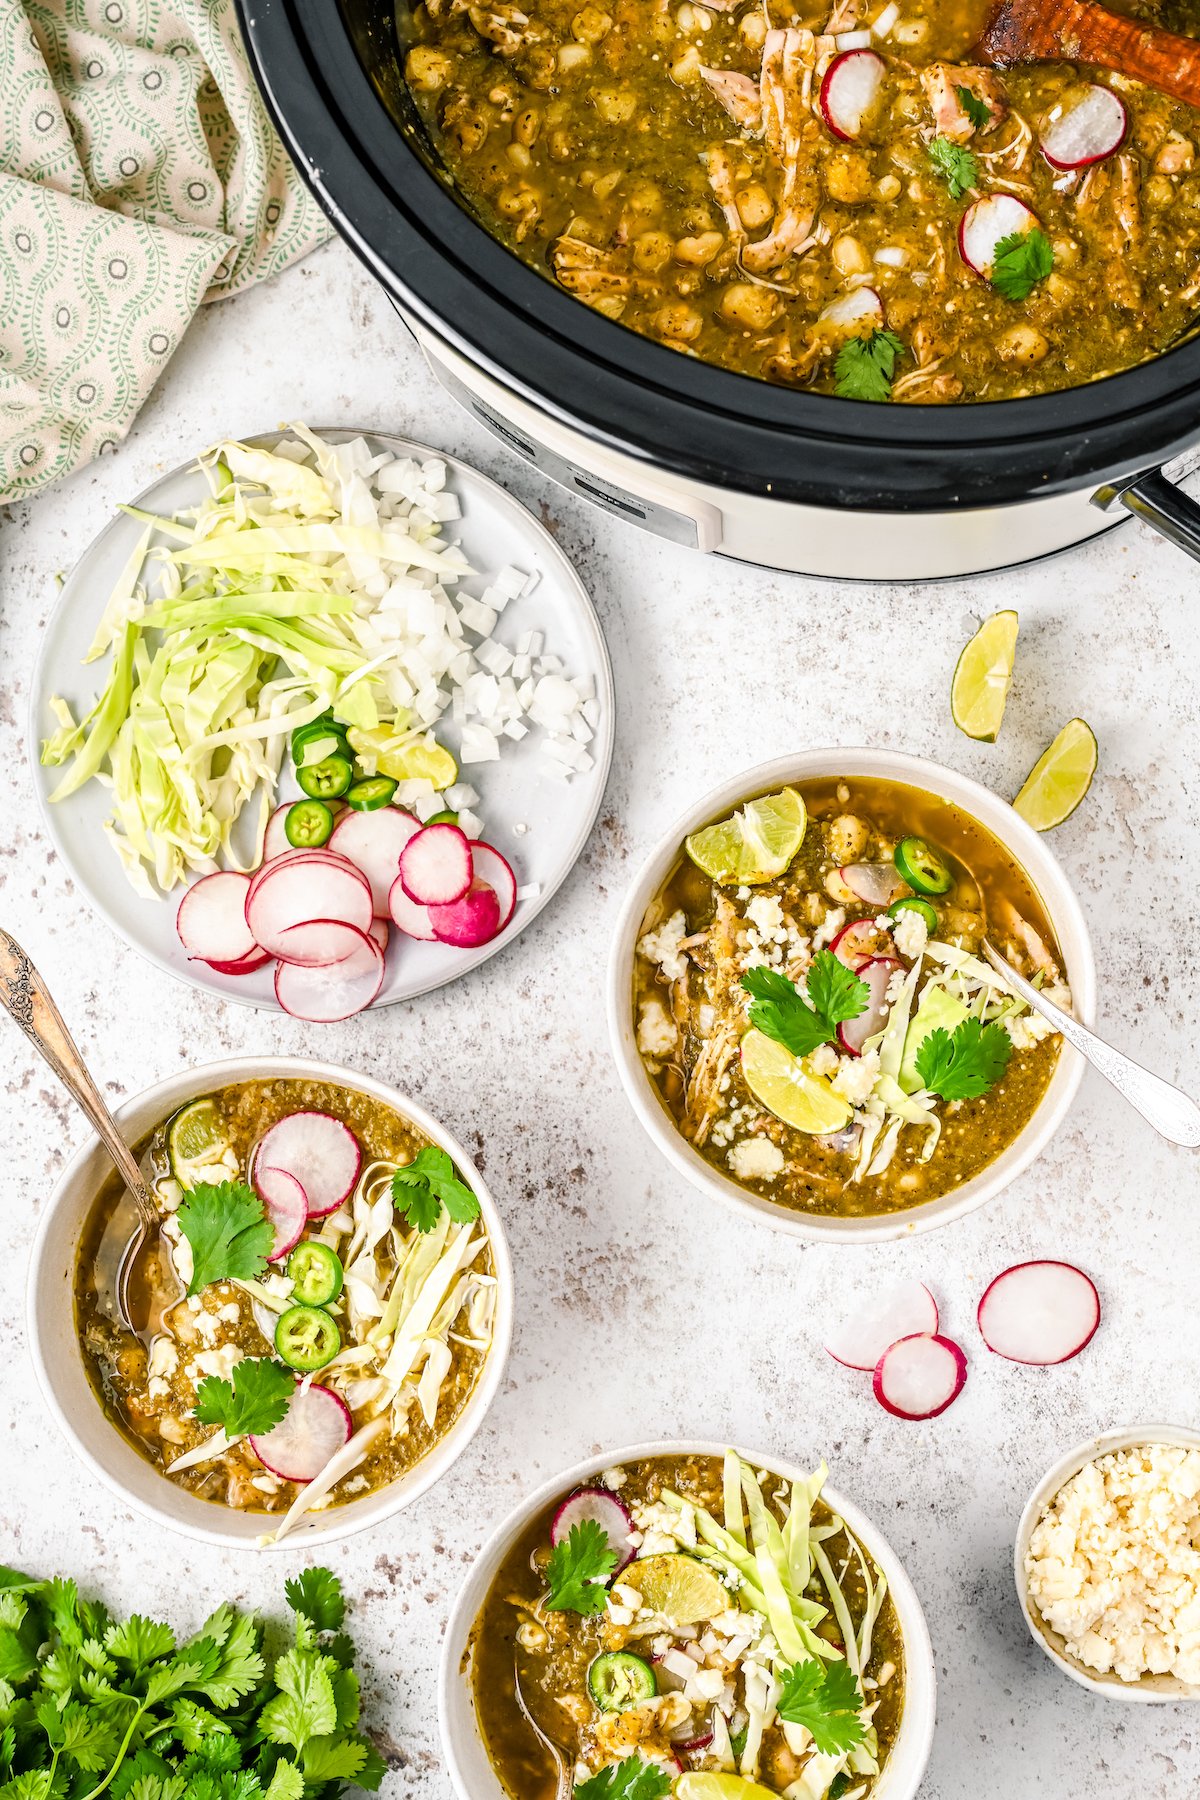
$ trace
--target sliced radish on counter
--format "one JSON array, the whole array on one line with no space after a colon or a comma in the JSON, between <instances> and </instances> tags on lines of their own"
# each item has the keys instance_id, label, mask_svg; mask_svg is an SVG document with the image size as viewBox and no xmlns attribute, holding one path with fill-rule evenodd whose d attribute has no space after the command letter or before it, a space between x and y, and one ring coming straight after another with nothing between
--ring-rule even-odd
<instances>
[{"instance_id":1,"label":"sliced radish on counter","mask_svg":"<svg viewBox=\"0 0 1200 1800\"><path fill-rule=\"evenodd\" d=\"M412 901L404 891L401 879L398 874L389 894L389 908L392 921L400 932L419 941L435 941L437 937L430 920L429 909Z\"/></svg>"},{"instance_id":2,"label":"sliced radish on counter","mask_svg":"<svg viewBox=\"0 0 1200 1800\"><path fill-rule=\"evenodd\" d=\"M252 1164L256 1186L259 1170L281 1170L293 1178L305 1192L309 1217L323 1217L337 1210L353 1191L361 1169L362 1155L358 1141L346 1125L332 1115L317 1111L303 1111L286 1115L266 1132L253 1153Z\"/></svg>"},{"instance_id":3,"label":"sliced radish on counter","mask_svg":"<svg viewBox=\"0 0 1200 1800\"><path fill-rule=\"evenodd\" d=\"M304 1483L314 1480L348 1441L353 1431L353 1416L340 1397L329 1388L318 1385L299 1385L283 1420L267 1434L249 1436L250 1446L265 1468L282 1480Z\"/></svg>"},{"instance_id":4,"label":"sliced radish on counter","mask_svg":"<svg viewBox=\"0 0 1200 1800\"><path fill-rule=\"evenodd\" d=\"M910 891L892 863L860 863L842 867L838 871L840 879L854 896L867 905L885 907Z\"/></svg>"},{"instance_id":5,"label":"sliced radish on counter","mask_svg":"<svg viewBox=\"0 0 1200 1800\"><path fill-rule=\"evenodd\" d=\"M930 1291L921 1282L910 1280L897 1285L863 1303L826 1341L825 1348L833 1358L847 1367L872 1373L888 1349L900 1339L920 1335L936 1335L939 1322L938 1308Z\"/></svg>"},{"instance_id":6,"label":"sliced radish on counter","mask_svg":"<svg viewBox=\"0 0 1200 1800\"><path fill-rule=\"evenodd\" d=\"M332 857L323 851L301 851L275 858L252 880L246 904L246 917L256 942L275 956L286 956L285 935L293 926L325 920L339 921L365 933L373 916L371 889L366 877L345 859Z\"/></svg>"},{"instance_id":7,"label":"sliced radish on counter","mask_svg":"<svg viewBox=\"0 0 1200 1800\"><path fill-rule=\"evenodd\" d=\"M967 1364L965 1356L957 1344L938 1334L917 1334L899 1339L885 1351L875 1369L873 1381L874 1393L881 1405L892 1415L909 1420L924 1420L938 1416L950 1406L961 1391L967 1379Z\"/></svg>"},{"instance_id":8,"label":"sliced radish on counter","mask_svg":"<svg viewBox=\"0 0 1200 1800\"><path fill-rule=\"evenodd\" d=\"M971 205L963 215L959 228L959 248L964 262L977 273L988 279L992 273L997 248L1005 239L1026 234L1039 226L1036 214L1020 200L1008 194L994 193L985 196Z\"/></svg>"},{"instance_id":9,"label":"sliced radish on counter","mask_svg":"<svg viewBox=\"0 0 1200 1800\"><path fill-rule=\"evenodd\" d=\"M429 918L436 938L443 943L460 948L474 948L490 941L500 931L501 909L497 893L486 883L475 880L465 894L451 904L428 906Z\"/></svg>"},{"instance_id":10,"label":"sliced radish on counter","mask_svg":"<svg viewBox=\"0 0 1200 1800\"><path fill-rule=\"evenodd\" d=\"M177 933L189 957L228 966L245 960L257 953L260 947L247 921L246 902L251 883L248 875L232 872L219 872L202 877L184 894L176 915Z\"/></svg>"},{"instance_id":11,"label":"sliced radish on counter","mask_svg":"<svg viewBox=\"0 0 1200 1800\"><path fill-rule=\"evenodd\" d=\"M517 881L510 864L492 845L482 842L472 844L472 861L476 878L492 888L499 902L500 916L497 930L503 930L511 918L517 902Z\"/></svg>"},{"instance_id":12,"label":"sliced radish on counter","mask_svg":"<svg viewBox=\"0 0 1200 1800\"><path fill-rule=\"evenodd\" d=\"M370 1006L382 987L385 970L384 954L375 941L364 932L357 932L358 944L351 954L327 965L311 966L279 961L273 982L280 1007L290 1016L313 1023L334 1023L348 1018Z\"/></svg>"},{"instance_id":13,"label":"sliced radish on counter","mask_svg":"<svg viewBox=\"0 0 1200 1800\"><path fill-rule=\"evenodd\" d=\"M463 897L471 886L473 871L470 841L457 825L443 823L424 827L404 845L399 861L399 874L405 893L418 904L429 906L447 906Z\"/></svg>"},{"instance_id":14,"label":"sliced radish on counter","mask_svg":"<svg viewBox=\"0 0 1200 1800\"><path fill-rule=\"evenodd\" d=\"M979 1330L989 1349L1008 1360L1034 1366L1058 1365L1075 1357L1088 1345L1100 1322L1101 1308L1098 1292L1089 1277L1073 1266L1059 1261L1033 1261L1014 1266L996 1278L980 1300L977 1317Z\"/></svg>"},{"instance_id":15,"label":"sliced radish on counter","mask_svg":"<svg viewBox=\"0 0 1200 1800\"><path fill-rule=\"evenodd\" d=\"M868 985L869 997L865 1010L855 1018L838 1025L838 1037L841 1047L851 1055L859 1056L867 1039L883 1028L890 1009L886 998L887 990L893 975L897 972L903 973L903 966L898 960L882 957L875 957L859 963L856 973Z\"/></svg>"},{"instance_id":16,"label":"sliced radish on counter","mask_svg":"<svg viewBox=\"0 0 1200 1800\"><path fill-rule=\"evenodd\" d=\"M884 59L874 50L856 47L837 55L829 65L821 85L819 100L821 111L832 133L844 141L854 141L860 136L864 123L878 101L886 70Z\"/></svg>"},{"instance_id":17,"label":"sliced radish on counter","mask_svg":"<svg viewBox=\"0 0 1200 1800\"><path fill-rule=\"evenodd\" d=\"M619 1559L612 1580L635 1558L635 1548L629 1540L635 1526L632 1517L621 1501L609 1490L601 1488L586 1488L574 1494L561 1504L551 1522L550 1535L552 1544L556 1545L566 1540L574 1526L594 1521L605 1531L610 1549Z\"/></svg>"},{"instance_id":18,"label":"sliced radish on counter","mask_svg":"<svg viewBox=\"0 0 1200 1800\"><path fill-rule=\"evenodd\" d=\"M274 1245L270 1254L270 1261L278 1261L293 1249L303 1233L309 1216L308 1200L304 1188L294 1176L283 1170L259 1164L254 1173L254 1186L275 1233Z\"/></svg>"},{"instance_id":19,"label":"sliced radish on counter","mask_svg":"<svg viewBox=\"0 0 1200 1800\"><path fill-rule=\"evenodd\" d=\"M422 829L416 818L395 806L368 812L349 810L337 824L329 840L329 848L344 856L366 875L371 887L374 912L376 919L388 919L388 895L398 873L401 855L406 846Z\"/></svg>"},{"instance_id":20,"label":"sliced radish on counter","mask_svg":"<svg viewBox=\"0 0 1200 1800\"><path fill-rule=\"evenodd\" d=\"M863 286L839 297L824 307L819 316L819 321L849 330L857 330L868 324L877 328L883 324L885 315L883 301L875 289L868 286Z\"/></svg>"},{"instance_id":21,"label":"sliced radish on counter","mask_svg":"<svg viewBox=\"0 0 1200 1800\"><path fill-rule=\"evenodd\" d=\"M1110 87L1092 83L1053 109L1041 133L1041 147L1048 164L1059 170L1078 169L1106 159L1119 149L1128 129L1128 116L1124 103Z\"/></svg>"},{"instance_id":22,"label":"sliced radish on counter","mask_svg":"<svg viewBox=\"0 0 1200 1800\"><path fill-rule=\"evenodd\" d=\"M845 925L829 945L831 953L848 967L857 970L863 963L877 957L893 957L895 948L891 935L874 920L858 920Z\"/></svg>"}]
</instances>

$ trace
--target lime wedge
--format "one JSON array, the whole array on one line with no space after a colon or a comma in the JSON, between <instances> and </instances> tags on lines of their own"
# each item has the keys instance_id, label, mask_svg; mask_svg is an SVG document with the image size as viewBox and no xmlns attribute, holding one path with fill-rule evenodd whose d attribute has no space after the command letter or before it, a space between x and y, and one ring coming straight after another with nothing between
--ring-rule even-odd
<instances>
[{"instance_id":1,"label":"lime wedge","mask_svg":"<svg viewBox=\"0 0 1200 1800\"><path fill-rule=\"evenodd\" d=\"M1011 609L994 613L985 619L961 653L952 678L951 711L954 724L969 737L978 741L994 742L1000 729L1012 675L1018 631L1018 614Z\"/></svg>"},{"instance_id":2,"label":"lime wedge","mask_svg":"<svg viewBox=\"0 0 1200 1800\"><path fill-rule=\"evenodd\" d=\"M688 856L711 879L722 884L753 884L768 881L784 872L802 844L806 827L806 809L801 796L789 787L779 792L753 800L728 818L689 836L685 843Z\"/></svg>"},{"instance_id":3,"label":"lime wedge","mask_svg":"<svg viewBox=\"0 0 1200 1800\"><path fill-rule=\"evenodd\" d=\"M396 733L385 727L370 729L354 727L349 732L350 745L365 766L396 781L428 779L436 790L440 791L456 782L458 770L454 757L431 737L406 742L407 732Z\"/></svg>"},{"instance_id":4,"label":"lime wedge","mask_svg":"<svg viewBox=\"0 0 1200 1800\"><path fill-rule=\"evenodd\" d=\"M820 1136L840 1131L849 1121L853 1109L832 1087L828 1080L812 1072L805 1060L798 1059L775 1040L752 1028L742 1040L741 1052L743 1077L754 1096L777 1117L800 1131Z\"/></svg>"},{"instance_id":5,"label":"lime wedge","mask_svg":"<svg viewBox=\"0 0 1200 1800\"><path fill-rule=\"evenodd\" d=\"M1044 832L1062 823L1073 813L1088 791L1097 765L1098 749L1094 733L1083 720L1077 718L1069 721L1037 762L1013 802L1014 809L1037 831Z\"/></svg>"},{"instance_id":6,"label":"lime wedge","mask_svg":"<svg viewBox=\"0 0 1200 1800\"><path fill-rule=\"evenodd\" d=\"M698 1560L683 1553L667 1553L632 1562L619 1576L620 1583L639 1592L644 1607L677 1625L688 1626L707 1621L729 1611L734 1602L729 1591L711 1570Z\"/></svg>"},{"instance_id":7,"label":"lime wedge","mask_svg":"<svg viewBox=\"0 0 1200 1800\"><path fill-rule=\"evenodd\" d=\"M672 1789L674 1800L775 1800L774 1792L740 1775L709 1773L690 1771L677 1778Z\"/></svg>"},{"instance_id":8,"label":"lime wedge","mask_svg":"<svg viewBox=\"0 0 1200 1800\"><path fill-rule=\"evenodd\" d=\"M194 1101L186 1106L170 1121L167 1131L167 1149L173 1175L188 1190L193 1189L198 1172L211 1170L219 1161L228 1141L214 1101L210 1097Z\"/></svg>"}]
</instances>

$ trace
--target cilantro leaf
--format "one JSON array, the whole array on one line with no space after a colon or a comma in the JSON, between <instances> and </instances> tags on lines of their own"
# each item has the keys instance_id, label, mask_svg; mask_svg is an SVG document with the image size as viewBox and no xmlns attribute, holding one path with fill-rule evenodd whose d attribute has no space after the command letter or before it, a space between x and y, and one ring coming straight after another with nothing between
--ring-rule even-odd
<instances>
[{"instance_id":1,"label":"cilantro leaf","mask_svg":"<svg viewBox=\"0 0 1200 1800\"><path fill-rule=\"evenodd\" d=\"M1012 1053L1012 1041L1002 1025L995 1022L985 1024L973 1017L961 1022L951 1035L943 1027L929 1033L919 1047L916 1059L917 1073L926 1088L947 1101L977 1097L986 1093L1003 1077Z\"/></svg>"},{"instance_id":2,"label":"cilantro leaf","mask_svg":"<svg viewBox=\"0 0 1200 1800\"><path fill-rule=\"evenodd\" d=\"M546 1609L591 1614L603 1611L606 1604L606 1583L616 1569L618 1558L610 1546L605 1530L596 1520L586 1519L572 1527L567 1537L552 1548L546 1571L549 1592L545 1601Z\"/></svg>"},{"instance_id":3,"label":"cilantro leaf","mask_svg":"<svg viewBox=\"0 0 1200 1800\"><path fill-rule=\"evenodd\" d=\"M978 162L970 150L938 135L928 144L928 156L936 171L945 179L952 199L958 200L969 190L978 186L980 179Z\"/></svg>"},{"instance_id":4,"label":"cilantro leaf","mask_svg":"<svg viewBox=\"0 0 1200 1800\"><path fill-rule=\"evenodd\" d=\"M213 1376L205 1377L198 1385L194 1415L200 1423L221 1426L229 1438L266 1433L283 1420L296 1387L294 1373L270 1357L244 1357L233 1368L231 1381Z\"/></svg>"},{"instance_id":5,"label":"cilantro leaf","mask_svg":"<svg viewBox=\"0 0 1200 1800\"><path fill-rule=\"evenodd\" d=\"M617 1765L603 1769L576 1787L574 1791L575 1800L663 1800L671 1793L672 1781L661 1767L644 1762L634 1754Z\"/></svg>"},{"instance_id":6,"label":"cilantro leaf","mask_svg":"<svg viewBox=\"0 0 1200 1800\"><path fill-rule=\"evenodd\" d=\"M281 1691L264 1708L259 1721L260 1729L270 1741L302 1752L310 1738L331 1736L337 1729L337 1707L332 1683L322 1654L294 1649L277 1658L273 1678Z\"/></svg>"},{"instance_id":7,"label":"cilantro leaf","mask_svg":"<svg viewBox=\"0 0 1200 1800\"><path fill-rule=\"evenodd\" d=\"M856 1678L845 1662L824 1663L814 1659L782 1672L778 1716L786 1722L801 1725L811 1732L818 1754L837 1755L852 1749L863 1740L866 1731L858 1710L864 1705Z\"/></svg>"},{"instance_id":8,"label":"cilantro leaf","mask_svg":"<svg viewBox=\"0 0 1200 1800\"><path fill-rule=\"evenodd\" d=\"M1024 300L1036 285L1051 273L1054 263L1054 254L1049 240L1039 226L1023 233L1015 233L1001 240L994 249L992 265L988 279L1003 296L1014 301Z\"/></svg>"},{"instance_id":9,"label":"cilantro leaf","mask_svg":"<svg viewBox=\"0 0 1200 1800\"><path fill-rule=\"evenodd\" d=\"M340 1582L330 1570L319 1567L304 1568L296 1577L285 1580L285 1596L292 1609L309 1617L318 1631L337 1631L345 1620L345 1604Z\"/></svg>"},{"instance_id":10,"label":"cilantro leaf","mask_svg":"<svg viewBox=\"0 0 1200 1800\"><path fill-rule=\"evenodd\" d=\"M979 96L970 88L964 85L956 85L955 92L963 111L976 130L982 130L992 119L992 110L988 103Z\"/></svg>"},{"instance_id":11,"label":"cilantro leaf","mask_svg":"<svg viewBox=\"0 0 1200 1800\"><path fill-rule=\"evenodd\" d=\"M752 968L743 975L741 985L754 999L749 1011L750 1023L763 1034L782 1044L794 1057L803 1058L822 1043L835 1039L838 1024L859 1016L870 1002L867 984L826 949L814 956L807 975L807 1001L795 984L778 971L762 966Z\"/></svg>"},{"instance_id":12,"label":"cilantro leaf","mask_svg":"<svg viewBox=\"0 0 1200 1800\"><path fill-rule=\"evenodd\" d=\"M264 1275L276 1234L257 1196L244 1184L227 1182L214 1185L199 1182L176 1212L180 1227L192 1250L193 1273L187 1294L194 1295L214 1282L231 1278L254 1280Z\"/></svg>"},{"instance_id":13,"label":"cilantro leaf","mask_svg":"<svg viewBox=\"0 0 1200 1800\"><path fill-rule=\"evenodd\" d=\"M450 1155L439 1147L425 1145L411 1163L396 1170L392 1179L392 1192L395 1207L416 1230L424 1234L435 1227L443 1206L454 1224L468 1224L479 1216L480 1208L478 1198L457 1176Z\"/></svg>"},{"instance_id":14,"label":"cilantro leaf","mask_svg":"<svg viewBox=\"0 0 1200 1800\"><path fill-rule=\"evenodd\" d=\"M841 348L835 362L836 392L839 396L867 401L887 401L890 397L892 380L897 358L904 353L904 345L894 333L878 328L867 337L852 337Z\"/></svg>"}]
</instances>

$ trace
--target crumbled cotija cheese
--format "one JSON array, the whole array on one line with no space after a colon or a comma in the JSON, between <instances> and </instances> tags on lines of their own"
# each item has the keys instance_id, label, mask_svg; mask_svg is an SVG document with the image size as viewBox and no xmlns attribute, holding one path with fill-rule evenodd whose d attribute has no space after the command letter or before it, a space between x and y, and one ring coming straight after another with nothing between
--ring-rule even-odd
<instances>
[{"instance_id":1,"label":"crumbled cotija cheese","mask_svg":"<svg viewBox=\"0 0 1200 1800\"><path fill-rule=\"evenodd\" d=\"M761 1137L747 1137L736 1143L730 1151L727 1160L734 1175L741 1180L772 1179L782 1172L784 1165L784 1154L771 1140Z\"/></svg>"},{"instance_id":2,"label":"crumbled cotija cheese","mask_svg":"<svg viewBox=\"0 0 1200 1800\"><path fill-rule=\"evenodd\" d=\"M687 935L686 915L679 909L657 928L644 934L637 945L638 953L649 961L656 963L670 982L680 979L687 971L687 958L680 945Z\"/></svg>"},{"instance_id":3,"label":"crumbled cotija cheese","mask_svg":"<svg viewBox=\"0 0 1200 1800\"><path fill-rule=\"evenodd\" d=\"M1200 1451L1151 1444L1107 1455L1088 1464L1058 1492L1034 1529L1025 1561L1031 1599L1046 1623L1062 1636L1070 1653L1087 1667L1133 1682L1146 1673L1169 1673L1187 1682L1200 1682Z\"/></svg>"},{"instance_id":4,"label":"crumbled cotija cheese","mask_svg":"<svg viewBox=\"0 0 1200 1800\"><path fill-rule=\"evenodd\" d=\"M652 1057L667 1057L676 1048L678 1041L678 1030L658 999L652 998L644 1003L641 1010L637 1036L638 1051Z\"/></svg>"}]
</instances>

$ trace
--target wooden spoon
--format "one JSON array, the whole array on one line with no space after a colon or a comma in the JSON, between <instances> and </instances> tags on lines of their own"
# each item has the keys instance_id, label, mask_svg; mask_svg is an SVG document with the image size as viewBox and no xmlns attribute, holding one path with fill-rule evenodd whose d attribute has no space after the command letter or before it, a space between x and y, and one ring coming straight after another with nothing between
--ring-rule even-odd
<instances>
[{"instance_id":1,"label":"wooden spoon","mask_svg":"<svg viewBox=\"0 0 1200 1800\"><path fill-rule=\"evenodd\" d=\"M1061 60L1100 66L1142 82L1191 105L1200 107L1200 42L1112 12L1091 0L999 0L968 60L1002 68L1021 63Z\"/></svg>"}]
</instances>

